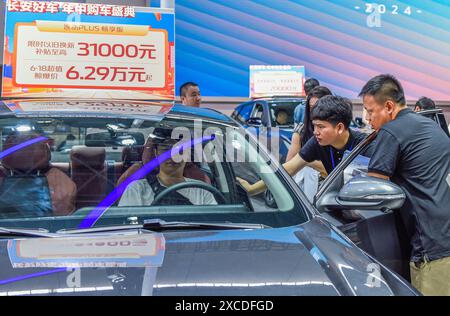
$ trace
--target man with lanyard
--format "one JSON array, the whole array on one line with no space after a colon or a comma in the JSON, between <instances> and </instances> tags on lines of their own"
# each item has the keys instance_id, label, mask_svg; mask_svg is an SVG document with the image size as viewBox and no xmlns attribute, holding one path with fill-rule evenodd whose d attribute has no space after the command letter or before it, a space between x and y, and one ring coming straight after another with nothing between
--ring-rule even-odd
<instances>
[{"instance_id":1,"label":"man with lanyard","mask_svg":"<svg viewBox=\"0 0 450 316\"><path fill-rule=\"evenodd\" d=\"M152 172L148 174L146 178L132 182L126 189L119 202L119 206L150 206L157 195L169 187L182 182L191 181L198 181L183 176L186 164L186 161L174 161L172 157L160 163L158 172ZM157 205L209 205L217 203L212 193L200 188L188 187L171 193L161 200ZM149 150L154 150L154 156L157 157L166 152L172 149L175 144L179 143L180 139L170 139L170 130L164 131L161 129L155 129L152 136L152 141L147 143L153 144Z\"/></svg>"},{"instance_id":2,"label":"man with lanyard","mask_svg":"<svg viewBox=\"0 0 450 316\"><path fill-rule=\"evenodd\" d=\"M415 113L407 107L403 89L399 81L391 75L379 75L368 81L361 91L368 121L379 134L374 142L373 154L368 167L369 175L389 180L400 186L406 194L406 200L400 211L401 218L412 249L410 261L410 268L412 284L425 295L450 295L450 139L434 121Z\"/></svg>"},{"instance_id":3,"label":"man with lanyard","mask_svg":"<svg viewBox=\"0 0 450 316\"><path fill-rule=\"evenodd\" d=\"M306 144L296 156L282 165L290 175L294 175L303 168L308 165L321 171L320 166L316 161L321 161L328 174L335 169L343 157L345 151L350 151L357 145L366 138L366 134L349 129L352 118L352 103L348 99L337 96L328 95L320 98L316 105L311 112L311 117L314 127L314 137L310 138ZM255 195L261 193L265 190L265 185L263 181L259 181L251 185L245 180L238 178L243 187L247 190L250 195Z\"/></svg>"}]
</instances>

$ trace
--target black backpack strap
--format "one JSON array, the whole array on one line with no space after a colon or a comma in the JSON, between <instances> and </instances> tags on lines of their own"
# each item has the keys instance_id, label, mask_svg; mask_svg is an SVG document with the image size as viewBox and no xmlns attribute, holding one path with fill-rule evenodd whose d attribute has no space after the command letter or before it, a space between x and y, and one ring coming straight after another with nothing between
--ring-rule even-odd
<instances>
[{"instance_id":1,"label":"black backpack strap","mask_svg":"<svg viewBox=\"0 0 450 316\"><path fill-rule=\"evenodd\" d=\"M115 161L113 160L108 160L106 161L107 167L107 194L109 194L114 189L115 181Z\"/></svg>"},{"instance_id":2,"label":"black backpack strap","mask_svg":"<svg viewBox=\"0 0 450 316\"><path fill-rule=\"evenodd\" d=\"M193 205L191 201L187 198L178 192L175 191L161 200L158 205ZM166 188L161 185L157 178L155 174L149 174L146 178L153 192L155 197L159 195L160 193L166 189Z\"/></svg>"}]
</instances>

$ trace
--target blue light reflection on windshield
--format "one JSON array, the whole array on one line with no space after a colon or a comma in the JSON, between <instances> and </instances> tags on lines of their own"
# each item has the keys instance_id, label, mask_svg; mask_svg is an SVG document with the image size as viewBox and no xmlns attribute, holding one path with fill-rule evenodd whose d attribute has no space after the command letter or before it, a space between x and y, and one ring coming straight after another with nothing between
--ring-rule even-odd
<instances>
[{"instance_id":1,"label":"blue light reflection on windshield","mask_svg":"<svg viewBox=\"0 0 450 316\"><path fill-rule=\"evenodd\" d=\"M146 176L150 172L160 165L164 161L172 157L172 153L176 153L194 146L197 144L214 139L214 135L206 137L198 138L184 143L177 146L172 150L168 150L145 165L126 180L114 190L89 214L86 217L79 226L79 228L89 228L93 226L104 213L123 193L128 185L132 182ZM59 269L45 271L21 276L3 280L0 280L0 285L3 285L29 279L58 273L67 271L67 268L57 268ZM44 137L39 137L13 147L4 152L0 153L0 159L14 152L37 142L48 139Z\"/></svg>"},{"instance_id":2,"label":"blue light reflection on windshield","mask_svg":"<svg viewBox=\"0 0 450 316\"><path fill-rule=\"evenodd\" d=\"M197 144L214 139L214 135L209 137L198 138L184 143L177 146L172 149L167 151L150 161L129 177L110 193L104 200L99 203L97 207L88 214L77 228L83 229L92 227L98 220L108 209L112 205L120 198L127 187L130 184L134 181L144 178L149 173L159 166L164 161L172 157L172 152L180 152L196 145Z\"/></svg>"},{"instance_id":3,"label":"blue light reflection on windshield","mask_svg":"<svg viewBox=\"0 0 450 316\"><path fill-rule=\"evenodd\" d=\"M2 159L7 156L15 152L33 144L43 141L49 139L43 136L42 136L40 137L34 138L30 140L24 142L7 149L2 152L0 152L0 159Z\"/></svg>"}]
</instances>

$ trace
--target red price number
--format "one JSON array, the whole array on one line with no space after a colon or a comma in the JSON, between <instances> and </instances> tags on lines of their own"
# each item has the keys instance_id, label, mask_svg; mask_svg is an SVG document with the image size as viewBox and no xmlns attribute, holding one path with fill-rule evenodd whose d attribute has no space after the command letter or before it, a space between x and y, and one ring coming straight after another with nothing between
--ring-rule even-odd
<instances>
[{"instance_id":1,"label":"red price number","mask_svg":"<svg viewBox=\"0 0 450 316\"><path fill-rule=\"evenodd\" d=\"M148 44L143 44L137 45L131 44L127 45L119 44L97 43L93 43L79 42L78 45L80 51L76 54L79 56L109 57L119 57L117 58L123 57L145 59L156 59L155 52L156 54L156 49L154 45Z\"/></svg>"},{"instance_id":2,"label":"red price number","mask_svg":"<svg viewBox=\"0 0 450 316\"><path fill-rule=\"evenodd\" d=\"M72 66L67 70L66 74L66 78L70 80L95 80L117 82L145 82L151 80L151 75L146 74L145 69L141 67L117 67L113 66L107 67L84 66L82 70L78 70L76 66Z\"/></svg>"}]
</instances>

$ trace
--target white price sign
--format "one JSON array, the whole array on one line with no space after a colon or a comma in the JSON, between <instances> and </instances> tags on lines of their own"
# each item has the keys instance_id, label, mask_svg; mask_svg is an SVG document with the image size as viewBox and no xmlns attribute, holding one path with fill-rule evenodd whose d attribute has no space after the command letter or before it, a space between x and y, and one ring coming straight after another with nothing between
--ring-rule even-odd
<instances>
[{"instance_id":1,"label":"white price sign","mask_svg":"<svg viewBox=\"0 0 450 316\"><path fill-rule=\"evenodd\" d=\"M303 90L304 74L304 66L258 66L250 66L250 97L254 98L259 97L283 95L288 96L301 96L304 94Z\"/></svg>"}]
</instances>

